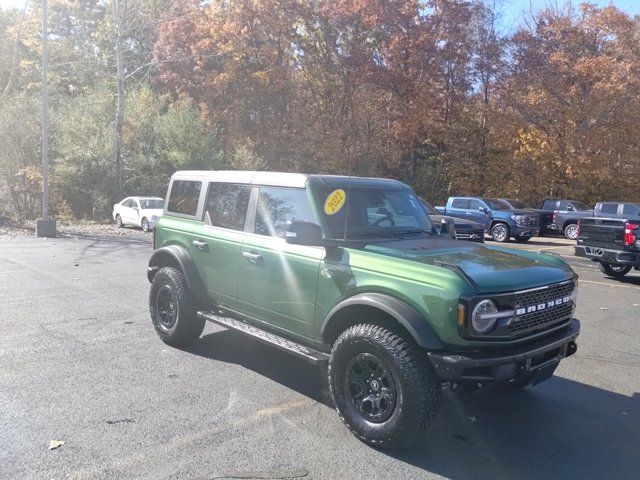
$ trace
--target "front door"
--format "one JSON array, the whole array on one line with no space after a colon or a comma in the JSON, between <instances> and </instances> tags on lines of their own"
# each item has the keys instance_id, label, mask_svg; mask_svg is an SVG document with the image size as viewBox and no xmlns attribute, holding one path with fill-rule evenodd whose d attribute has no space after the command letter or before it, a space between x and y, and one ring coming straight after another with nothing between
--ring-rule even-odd
<instances>
[{"instance_id":1,"label":"front door","mask_svg":"<svg viewBox=\"0 0 640 480\"><path fill-rule=\"evenodd\" d=\"M236 307L238 287L238 267L240 251L243 240L246 216L251 190L249 185L218 183L210 183L204 208L205 223L199 223L193 230L190 252L197 269L207 288L209 295L217 301L220 305L232 308Z\"/></svg>"},{"instance_id":2,"label":"front door","mask_svg":"<svg viewBox=\"0 0 640 480\"><path fill-rule=\"evenodd\" d=\"M323 248L287 244L283 238L287 222L291 220L314 222L305 189L269 187L260 187L255 222L251 233L246 234L241 251L239 271L238 306L241 312L270 324L307 337L313 337L316 294L320 262L325 252Z\"/></svg>"}]
</instances>

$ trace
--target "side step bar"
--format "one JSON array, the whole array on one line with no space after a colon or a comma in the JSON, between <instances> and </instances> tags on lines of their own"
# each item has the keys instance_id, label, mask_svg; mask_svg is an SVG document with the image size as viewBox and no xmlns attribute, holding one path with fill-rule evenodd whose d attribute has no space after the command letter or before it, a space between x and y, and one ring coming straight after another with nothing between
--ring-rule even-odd
<instances>
[{"instance_id":1,"label":"side step bar","mask_svg":"<svg viewBox=\"0 0 640 480\"><path fill-rule=\"evenodd\" d=\"M269 344L303 359L313 364L317 365L326 364L329 358L328 354L305 346L293 341L230 317L221 316L215 312L209 311L198 311L197 315L201 318L247 335L263 343Z\"/></svg>"}]
</instances>

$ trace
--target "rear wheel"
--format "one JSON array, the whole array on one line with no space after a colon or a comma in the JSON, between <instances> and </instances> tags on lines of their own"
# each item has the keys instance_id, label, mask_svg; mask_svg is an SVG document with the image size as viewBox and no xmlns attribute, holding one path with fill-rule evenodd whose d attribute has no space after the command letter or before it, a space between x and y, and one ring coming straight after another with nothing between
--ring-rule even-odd
<instances>
[{"instance_id":1,"label":"rear wheel","mask_svg":"<svg viewBox=\"0 0 640 480\"><path fill-rule=\"evenodd\" d=\"M329 383L334 403L340 416L347 427L357 438L370 445L381 448L398 447L410 441L426 430L439 409L441 385L422 351L395 333L375 325L361 324L352 327L343 332L334 344L329 363Z\"/></svg>"},{"instance_id":2,"label":"rear wheel","mask_svg":"<svg viewBox=\"0 0 640 480\"><path fill-rule=\"evenodd\" d=\"M611 264L600 262L599 266L602 272L609 276L617 278L622 278L633 268L629 265Z\"/></svg>"},{"instance_id":3,"label":"rear wheel","mask_svg":"<svg viewBox=\"0 0 640 480\"><path fill-rule=\"evenodd\" d=\"M491 228L490 234L493 240L499 242L507 242L510 237L510 233L509 226L503 223L495 223Z\"/></svg>"},{"instance_id":4,"label":"rear wheel","mask_svg":"<svg viewBox=\"0 0 640 480\"><path fill-rule=\"evenodd\" d=\"M156 274L151 285L149 303L152 322L157 333L164 342L172 346L185 346L201 336L206 320L196 317L196 303L187 288L185 279L181 271L171 267L163 267Z\"/></svg>"},{"instance_id":5,"label":"rear wheel","mask_svg":"<svg viewBox=\"0 0 640 480\"><path fill-rule=\"evenodd\" d=\"M564 229L564 234L566 238L572 240L576 240L578 237L578 225L575 223L571 223L567 225L566 225Z\"/></svg>"}]
</instances>

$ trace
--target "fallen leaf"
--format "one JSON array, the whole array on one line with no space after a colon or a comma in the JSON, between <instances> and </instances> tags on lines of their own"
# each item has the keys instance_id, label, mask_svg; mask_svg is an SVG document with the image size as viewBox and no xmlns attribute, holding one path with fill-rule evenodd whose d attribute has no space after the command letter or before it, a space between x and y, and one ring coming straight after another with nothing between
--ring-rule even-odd
<instances>
[{"instance_id":1,"label":"fallen leaf","mask_svg":"<svg viewBox=\"0 0 640 480\"><path fill-rule=\"evenodd\" d=\"M471 422L476 422L476 417L475 417L471 416L473 417L468 417Z\"/></svg>"},{"instance_id":2,"label":"fallen leaf","mask_svg":"<svg viewBox=\"0 0 640 480\"><path fill-rule=\"evenodd\" d=\"M601 310L608 310L608 308L606 307L600 307Z\"/></svg>"},{"instance_id":3,"label":"fallen leaf","mask_svg":"<svg viewBox=\"0 0 640 480\"><path fill-rule=\"evenodd\" d=\"M59 440L51 440L49 446L49 450L53 450L58 448L65 444L65 441Z\"/></svg>"}]
</instances>

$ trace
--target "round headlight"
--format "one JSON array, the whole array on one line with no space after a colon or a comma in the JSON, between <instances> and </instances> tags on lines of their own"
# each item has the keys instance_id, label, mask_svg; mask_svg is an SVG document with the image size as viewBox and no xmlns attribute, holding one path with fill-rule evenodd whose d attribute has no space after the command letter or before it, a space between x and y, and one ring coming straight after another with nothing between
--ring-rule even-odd
<instances>
[{"instance_id":1,"label":"round headlight","mask_svg":"<svg viewBox=\"0 0 640 480\"><path fill-rule=\"evenodd\" d=\"M495 324L497 320L496 314L499 312L493 301L486 299L478 303L473 310L471 319L474 329L479 333L484 334L489 332Z\"/></svg>"}]
</instances>

